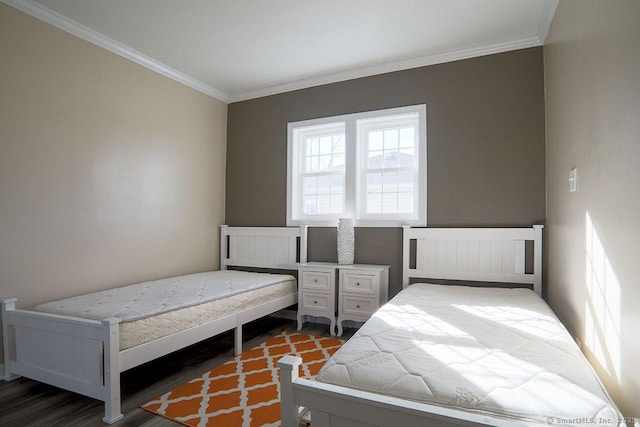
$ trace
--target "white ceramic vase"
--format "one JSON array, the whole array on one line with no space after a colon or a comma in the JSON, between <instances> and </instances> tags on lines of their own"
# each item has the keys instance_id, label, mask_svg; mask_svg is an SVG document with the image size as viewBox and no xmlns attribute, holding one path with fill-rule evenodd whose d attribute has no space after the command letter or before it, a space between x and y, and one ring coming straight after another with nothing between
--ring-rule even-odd
<instances>
[{"instance_id":1,"label":"white ceramic vase","mask_svg":"<svg viewBox=\"0 0 640 427\"><path fill-rule=\"evenodd\" d=\"M340 218L338 222L337 233L337 244L338 264L353 264L354 260L355 236L353 219L349 218Z\"/></svg>"}]
</instances>

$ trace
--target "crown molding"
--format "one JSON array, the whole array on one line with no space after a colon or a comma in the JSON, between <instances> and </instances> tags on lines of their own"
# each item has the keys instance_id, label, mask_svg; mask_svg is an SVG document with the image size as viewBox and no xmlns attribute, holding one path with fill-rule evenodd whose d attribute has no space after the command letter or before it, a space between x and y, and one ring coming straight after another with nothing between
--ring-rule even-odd
<instances>
[{"instance_id":1,"label":"crown molding","mask_svg":"<svg viewBox=\"0 0 640 427\"><path fill-rule=\"evenodd\" d=\"M228 102L231 103L293 91L328 84L404 70L472 58L526 48L541 46L543 44L538 37L534 36L506 42L473 47L439 54L430 55L373 66L355 69L324 76L293 81L279 85L235 95L231 94Z\"/></svg>"},{"instance_id":2,"label":"crown molding","mask_svg":"<svg viewBox=\"0 0 640 427\"><path fill-rule=\"evenodd\" d=\"M205 94L226 103L238 102L322 85L398 71L449 62L543 45L548 34L559 0L547 0L536 36L500 43L471 47L450 52L430 55L345 71L323 76L300 79L273 86L231 95L214 88L198 80L172 68L102 34L53 11L31 0L0 0L0 1L51 25L105 49Z\"/></svg>"},{"instance_id":3,"label":"crown molding","mask_svg":"<svg viewBox=\"0 0 640 427\"><path fill-rule=\"evenodd\" d=\"M537 36L540 41L540 44L544 44L548 35L551 24L559 3L559 0L546 0L545 6L540 24L538 29Z\"/></svg>"},{"instance_id":4,"label":"crown molding","mask_svg":"<svg viewBox=\"0 0 640 427\"><path fill-rule=\"evenodd\" d=\"M127 46L51 10L30 0L0 0L5 3L27 14L96 45L158 73L225 103L229 101L229 95L185 74L155 60Z\"/></svg>"}]
</instances>

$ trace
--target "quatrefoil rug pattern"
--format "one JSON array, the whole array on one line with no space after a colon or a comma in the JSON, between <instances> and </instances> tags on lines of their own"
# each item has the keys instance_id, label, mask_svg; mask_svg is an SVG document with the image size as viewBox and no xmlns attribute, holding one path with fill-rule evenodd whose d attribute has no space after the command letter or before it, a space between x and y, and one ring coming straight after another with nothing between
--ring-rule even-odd
<instances>
[{"instance_id":1,"label":"quatrefoil rug pattern","mask_svg":"<svg viewBox=\"0 0 640 427\"><path fill-rule=\"evenodd\" d=\"M190 381L144 404L142 408L188 426L273 426L280 426L279 376L277 362L282 356L289 354L301 357L303 361L300 376L304 378L314 378L324 362L345 342L336 338L319 337L285 331L250 350Z\"/></svg>"}]
</instances>

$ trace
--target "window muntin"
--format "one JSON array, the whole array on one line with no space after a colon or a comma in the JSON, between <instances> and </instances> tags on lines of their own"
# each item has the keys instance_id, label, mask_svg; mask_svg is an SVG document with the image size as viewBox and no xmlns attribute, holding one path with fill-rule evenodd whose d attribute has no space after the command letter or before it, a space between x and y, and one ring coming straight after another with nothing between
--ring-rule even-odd
<instances>
[{"instance_id":1,"label":"window muntin","mask_svg":"<svg viewBox=\"0 0 640 427\"><path fill-rule=\"evenodd\" d=\"M288 157L287 225L305 224L335 226L339 217L353 217L359 226L371 226L426 225L426 106L419 105L290 123L288 127Z\"/></svg>"}]
</instances>

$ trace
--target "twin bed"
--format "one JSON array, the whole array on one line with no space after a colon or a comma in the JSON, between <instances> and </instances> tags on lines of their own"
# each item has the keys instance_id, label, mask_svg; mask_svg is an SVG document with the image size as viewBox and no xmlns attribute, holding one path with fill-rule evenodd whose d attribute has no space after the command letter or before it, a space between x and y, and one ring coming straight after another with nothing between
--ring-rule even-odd
<instances>
[{"instance_id":1,"label":"twin bed","mask_svg":"<svg viewBox=\"0 0 640 427\"><path fill-rule=\"evenodd\" d=\"M416 426L489 425L495 426L524 425L623 425L620 413L568 332L540 297L541 281L542 226L527 229L404 229L403 290L373 315L325 364L314 381L298 378L299 359L291 356L281 359L281 414L283 427L298 426L301 412L310 413L313 427ZM460 286L449 282L454 280L492 282L492 287ZM413 283L414 278L445 279L444 284ZM532 289L513 287L522 283L531 285Z\"/></svg>"},{"instance_id":2,"label":"twin bed","mask_svg":"<svg viewBox=\"0 0 640 427\"><path fill-rule=\"evenodd\" d=\"M235 353L242 352L242 325L298 303L296 279L289 275L231 270L227 268L292 269L297 262L306 262L306 228L274 228L221 226L220 271L201 273L142 283L44 304L30 310L15 309L15 298L1 300L2 308L4 363L2 378L7 381L22 376L53 385L104 401L105 411L104 422L113 423L122 419L120 400L120 373L154 359L226 331L235 329Z\"/></svg>"}]
</instances>

